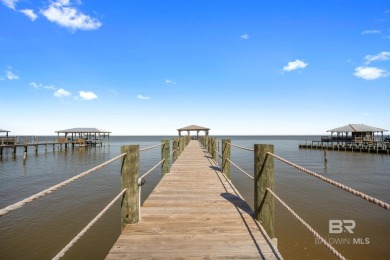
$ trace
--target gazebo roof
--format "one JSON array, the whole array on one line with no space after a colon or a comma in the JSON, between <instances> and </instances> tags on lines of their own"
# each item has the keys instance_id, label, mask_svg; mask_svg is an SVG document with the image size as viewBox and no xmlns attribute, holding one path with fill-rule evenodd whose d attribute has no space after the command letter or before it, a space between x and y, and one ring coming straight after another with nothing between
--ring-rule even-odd
<instances>
[{"instance_id":1,"label":"gazebo roof","mask_svg":"<svg viewBox=\"0 0 390 260\"><path fill-rule=\"evenodd\" d=\"M328 132L383 132L388 131L388 130L370 126L362 124L351 124L337 128L326 131Z\"/></svg>"},{"instance_id":2,"label":"gazebo roof","mask_svg":"<svg viewBox=\"0 0 390 260\"><path fill-rule=\"evenodd\" d=\"M57 133L110 133L112 132L96 128L72 128L70 129L54 131Z\"/></svg>"},{"instance_id":3,"label":"gazebo roof","mask_svg":"<svg viewBox=\"0 0 390 260\"><path fill-rule=\"evenodd\" d=\"M184 127L176 130L181 131L192 131L203 130L201 131L205 130L209 130L211 129L204 127L195 125L192 125Z\"/></svg>"}]
</instances>

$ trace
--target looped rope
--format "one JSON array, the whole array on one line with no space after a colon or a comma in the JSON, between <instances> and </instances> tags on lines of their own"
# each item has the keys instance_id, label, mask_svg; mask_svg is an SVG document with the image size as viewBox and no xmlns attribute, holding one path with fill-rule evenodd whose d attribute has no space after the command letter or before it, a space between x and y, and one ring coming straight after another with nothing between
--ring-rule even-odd
<instances>
[{"instance_id":1,"label":"looped rope","mask_svg":"<svg viewBox=\"0 0 390 260\"><path fill-rule=\"evenodd\" d=\"M53 259L54 260L60 259L60 258L64 256L64 255L80 238L87 232L90 227L95 224L108 209L126 192L126 189L123 189L104 209L89 223L88 224L84 229L63 248Z\"/></svg>"},{"instance_id":2,"label":"looped rope","mask_svg":"<svg viewBox=\"0 0 390 260\"><path fill-rule=\"evenodd\" d=\"M58 190L60 188L93 172L101 168L126 155L126 153L124 153L110 160L99 165L84 172L65 181L51 187L42 191L23 200L6 207L0 210L0 217L29 203L54 191Z\"/></svg>"},{"instance_id":3,"label":"looped rope","mask_svg":"<svg viewBox=\"0 0 390 260\"><path fill-rule=\"evenodd\" d=\"M322 237L308 224L294 211L282 200L271 190L268 188L266 188L267 192L271 193L286 209L304 225L315 237L316 238L320 240L332 253L340 259L345 259L345 257L343 256L331 245Z\"/></svg>"},{"instance_id":4,"label":"looped rope","mask_svg":"<svg viewBox=\"0 0 390 260\"><path fill-rule=\"evenodd\" d=\"M315 177L333 185L341 189L351 193L355 195L381 207L385 209L390 210L390 204L387 203L373 197L361 192L337 182L323 176L307 169L302 167L287 160L269 152L267 152L267 154L291 166L299 170Z\"/></svg>"}]
</instances>

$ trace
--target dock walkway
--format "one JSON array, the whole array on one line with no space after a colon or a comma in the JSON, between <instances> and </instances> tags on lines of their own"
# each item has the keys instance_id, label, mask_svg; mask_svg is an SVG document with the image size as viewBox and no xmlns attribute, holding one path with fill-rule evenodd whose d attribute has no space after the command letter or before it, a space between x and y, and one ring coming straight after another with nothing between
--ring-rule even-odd
<instances>
[{"instance_id":1,"label":"dock walkway","mask_svg":"<svg viewBox=\"0 0 390 260\"><path fill-rule=\"evenodd\" d=\"M140 222L133 224L128 224L105 259L146 259L153 258L186 259L190 258L249 259L283 259L259 223L253 219L254 213L250 207L240 196L236 189L210 158L209 154L201 147L198 141L191 141L176 162L170 167L170 173L165 175L141 207L141 217Z\"/></svg>"}]
</instances>

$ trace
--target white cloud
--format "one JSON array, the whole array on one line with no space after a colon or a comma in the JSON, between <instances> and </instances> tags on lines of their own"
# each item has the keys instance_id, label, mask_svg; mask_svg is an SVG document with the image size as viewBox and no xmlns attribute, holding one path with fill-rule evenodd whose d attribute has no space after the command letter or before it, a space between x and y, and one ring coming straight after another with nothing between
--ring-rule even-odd
<instances>
[{"instance_id":1,"label":"white cloud","mask_svg":"<svg viewBox=\"0 0 390 260\"><path fill-rule=\"evenodd\" d=\"M390 58L390 52L382 52L376 55L366 55L364 59L365 59L365 63L368 64L369 64L374 61L380 61L389 60Z\"/></svg>"},{"instance_id":2,"label":"white cloud","mask_svg":"<svg viewBox=\"0 0 390 260\"><path fill-rule=\"evenodd\" d=\"M240 36L241 39L248 40L249 39L249 35L248 34L244 34Z\"/></svg>"},{"instance_id":3,"label":"white cloud","mask_svg":"<svg viewBox=\"0 0 390 260\"><path fill-rule=\"evenodd\" d=\"M9 8L15 10L15 7L16 3L20 0L1 0L2 3Z\"/></svg>"},{"instance_id":4,"label":"white cloud","mask_svg":"<svg viewBox=\"0 0 390 260\"><path fill-rule=\"evenodd\" d=\"M176 85L176 82L168 79L166 81L165 79L165 84L170 85L171 84L172 85Z\"/></svg>"},{"instance_id":5,"label":"white cloud","mask_svg":"<svg viewBox=\"0 0 390 260\"><path fill-rule=\"evenodd\" d=\"M89 92L80 91L79 94L81 99L86 100L93 100L98 98L97 95L92 92L88 91Z\"/></svg>"},{"instance_id":6,"label":"white cloud","mask_svg":"<svg viewBox=\"0 0 390 260\"><path fill-rule=\"evenodd\" d=\"M54 96L59 97L66 97L71 95L71 93L70 92L65 90L61 88L59 89L58 90L54 92Z\"/></svg>"},{"instance_id":7,"label":"white cloud","mask_svg":"<svg viewBox=\"0 0 390 260\"><path fill-rule=\"evenodd\" d=\"M141 95L137 95L138 100L139 99L146 100L150 99L150 97L148 97Z\"/></svg>"},{"instance_id":8,"label":"white cloud","mask_svg":"<svg viewBox=\"0 0 390 260\"><path fill-rule=\"evenodd\" d=\"M72 6L69 0L57 0L56 2L52 2L48 8L40 11L49 21L59 24L61 26L68 28L72 30L95 30L99 28L102 24L101 22L96 19L89 16L81 12L76 8ZM78 5L82 1L77 1Z\"/></svg>"},{"instance_id":9,"label":"white cloud","mask_svg":"<svg viewBox=\"0 0 390 260\"><path fill-rule=\"evenodd\" d=\"M370 116L371 114L367 112L365 112L364 111L363 116Z\"/></svg>"},{"instance_id":10,"label":"white cloud","mask_svg":"<svg viewBox=\"0 0 390 260\"><path fill-rule=\"evenodd\" d=\"M38 88L42 87L42 84L37 83L33 82L30 82L29 85L34 88L38 89Z\"/></svg>"},{"instance_id":11,"label":"white cloud","mask_svg":"<svg viewBox=\"0 0 390 260\"><path fill-rule=\"evenodd\" d=\"M291 71L299 69L302 69L308 66L308 63L306 63L302 61L297 59L297 60L290 62L288 62L288 65L283 67L283 71Z\"/></svg>"},{"instance_id":12,"label":"white cloud","mask_svg":"<svg viewBox=\"0 0 390 260\"><path fill-rule=\"evenodd\" d=\"M30 18L31 21L34 21L38 16L36 15L32 9L24 9L19 11L24 14L29 18Z\"/></svg>"},{"instance_id":13,"label":"white cloud","mask_svg":"<svg viewBox=\"0 0 390 260\"><path fill-rule=\"evenodd\" d=\"M353 75L360 78L367 80L374 80L382 77L386 77L389 76L389 72L388 74L386 71L379 68L373 67L368 67L360 66L356 68L355 67L355 72Z\"/></svg>"},{"instance_id":14,"label":"white cloud","mask_svg":"<svg viewBox=\"0 0 390 260\"><path fill-rule=\"evenodd\" d=\"M53 86L51 85L49 86L44 86L44 89L52 90L56 90L57 89Z\"/></svg>"},{"instance_id":15,"label":"white cloud","mask_svg":"<svg viewBox=\"0 0 390 260\"><path fill-rule=\"evenodd\" d=\"M379 30L366 30L364 31L363 31L360 33L364 35L369 34L379 34L382 32Z\"/></svg>"},{"instance_id":16,"label":"white cloud","mask_svg":"<svg viewBox=\"0 0 390 260\"><path fill-rule=\"evenodd\" d=\"M19 76L15 74L12 70L12 67L9 67L9 65L6 71L6 78L9 80L15 80L19 79Z\"/></svg>"}]
</instances>

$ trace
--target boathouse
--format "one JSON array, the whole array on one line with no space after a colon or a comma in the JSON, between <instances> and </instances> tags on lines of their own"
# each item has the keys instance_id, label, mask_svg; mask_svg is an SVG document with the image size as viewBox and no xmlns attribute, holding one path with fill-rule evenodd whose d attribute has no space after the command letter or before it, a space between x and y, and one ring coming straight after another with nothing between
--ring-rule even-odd
<instances>
[{"instance_id":1,"label":"boathouse","mask_svg":"<svg viewBox=\"0 0 390 260\"><path fill-rule=\"evenodd\" d=\"M0 136L0 145L11 145L16 144L16 138L14 137L9 137L9 133L10 131L8 130L0 129L0 133L3 134L5 133L5 136Z\"/></svg>"},{"instance_id":2,"label":"boathouse","mask_svg":"<svg viewBox=\"0 0 390 260\"><path fill-rule=\"evenodd\" d=\"M195 125L192 125L184 127L176 130L178 130L179 137L183 136L181 134L182 131L186 131L188 133L188 137L192 131L196 131L196 136L192 136L191 139L196 140L200 139L199 138L199 132L203 131L205 134L205 136L208 136L209 134L209 130L211 129L204 127Z\"/></svg>"},{"instance_id":3,"label":"boathouse","mask_svg":"<svg viewBox=\"0 0 390 260\"><path fill-rule=\"evenodd\" d=\"M111 132L109 131L104 130L96 128L73 128L69 129L56 131L54 132L58 134L58 137L57 142L64 143L71 143L72 145L77 144L81 146L87 146L91 145L102 144L103 139L108 138ZM60 137L60 134L64 134L64 137Z\"/></svg>"},{"instance_id":4,"label":"boathouse","mask_svg":"<svg viewBox=\"0 0 390 260\"><path fill-rule=\"evenodd\" d=\"M331 137L322 137L321 140L323 142L350 142L359 143L366 142L371 143L375 141L384 141L384 132L388 131L388 130L376 127L374 127L362 124L349 124L344 126L333 129L326 131L331 133ZM381 140L376 140L374 139L376 133L381 133ZM334 133L338 136L333 136Z\"/></svg>"}]
</instances>

